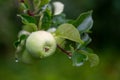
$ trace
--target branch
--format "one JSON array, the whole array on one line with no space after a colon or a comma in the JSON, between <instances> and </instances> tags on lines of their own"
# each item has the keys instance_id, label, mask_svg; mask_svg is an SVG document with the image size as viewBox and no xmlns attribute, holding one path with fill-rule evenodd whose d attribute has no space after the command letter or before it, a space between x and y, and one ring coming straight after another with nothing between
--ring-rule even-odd
<instances>
[{"instance_id":1,"label":"branch","mask_svg":"<svg viewBox=\"0 0 120 80\"><path fill-rule=\"evenodd\" d=\"M68 51L67 51L58 45L56 46L63 52L69 56L72 57L72 53Z\"/></svg>"}]
</instances>

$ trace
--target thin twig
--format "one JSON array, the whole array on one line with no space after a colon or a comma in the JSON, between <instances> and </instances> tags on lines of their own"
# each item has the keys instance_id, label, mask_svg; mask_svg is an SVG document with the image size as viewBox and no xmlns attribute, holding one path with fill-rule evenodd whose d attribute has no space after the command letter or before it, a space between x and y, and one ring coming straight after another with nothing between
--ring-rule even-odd
<instances>
[{"instance_id":1,"label":"thin twig","mask_svg":"<svg viewBox=\"0 0 120 80\"><path fill-rule=\"evenodd\" d=\"M56 46L63 52L69 56L72 57L72 53L68 51L67 51L58 45Z\"/></svg>"}]
</instances>

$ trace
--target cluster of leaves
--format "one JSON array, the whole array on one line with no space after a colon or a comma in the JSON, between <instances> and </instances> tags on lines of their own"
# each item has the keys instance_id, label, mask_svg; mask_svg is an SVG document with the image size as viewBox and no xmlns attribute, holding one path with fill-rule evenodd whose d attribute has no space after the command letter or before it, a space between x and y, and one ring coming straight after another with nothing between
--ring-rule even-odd
<instances>
[{"instance_id":1,"label":"cluster of leaves","mask_svg":"<svg viewBox=\"0 0 120 80\"><path fill-rule=\"evenodd\" d=\"M80 66L84 64L86 62L90 62L91 67L92 66L96 66L98 64L99 60L98 56L97 55L93 53L93 51L89 48L87 46L91 41L91 39L89 35L88 34L93 25L92 12L92 11L85 12L81 14L80 15L76 20L72 20L66 19L65 14L63 13L57 14L59 15L54 15L54 12L52 8L53 7L50 3L50 0L20 0L19 3L21 14L17 15L21 18L23 24L22 28L23 28L20 32L18 36L18 40L15 43L16 51L16 55L15 55L19 60L19 55L18 53L24 52L25 48L25 41L30 34L32 32L40 30L45 30L50 32L55 36L57 43L59 49L68 55L72 61L74 66ZM52 30L53 29L55 30Z\"/></svg>"}]
</instances>

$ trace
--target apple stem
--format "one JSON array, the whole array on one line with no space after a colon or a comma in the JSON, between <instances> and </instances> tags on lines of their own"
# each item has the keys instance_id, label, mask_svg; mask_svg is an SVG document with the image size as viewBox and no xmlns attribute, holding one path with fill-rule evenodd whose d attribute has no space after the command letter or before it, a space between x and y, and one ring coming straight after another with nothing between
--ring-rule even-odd
<instances>
[{"instance_id":1,"label":"apple stem","mask_svg":"<svg viewBox=\"0 0 120 80\"><path fill-rule=\"evenodd\" d=\"M72 53L68 51L67 51L60 46L58 44L57 46L59 49L70 57L72 57Z\"/></svg>"}]
</instances>

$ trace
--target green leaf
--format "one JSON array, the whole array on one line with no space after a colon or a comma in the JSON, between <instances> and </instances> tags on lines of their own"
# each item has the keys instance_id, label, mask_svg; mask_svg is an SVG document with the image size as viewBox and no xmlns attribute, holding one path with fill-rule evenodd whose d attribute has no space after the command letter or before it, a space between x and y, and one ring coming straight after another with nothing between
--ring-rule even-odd
<instances>
[{"instance_id":1,"label":"green leaf","mask_svg":"<svg viewBox=\"0 0 120 80\"><path fill-rule=\"evenodd\" d=\"M62 47L66 46L65 45L65 39L64 38L56 37L55 36L56 43Z\"/></svg>"},{"instance_id":2,"label":"green leaf","mask_svg":"<svg viewBox=\"0 0 120 80\"><path fill-rule=\"evenodd\" d=\"M35 19L31 16L25 15L16 15L22 19L22 23L25 24L32 23L36 23Z\"/></svg>"},{"instance_id":3,"label":"green leaf","mask_svg":"<svg viewBox=\"0 0 120 80\"><path fill-rule=\"evenodd\" d=\"M73 25L75 25L80 32L85 32L89 31L92 27L93 25L92 12L93 11L87 11L89 12L85 12L81 14L80 15L73 23Z\"/></svg>"},{"instance_id":4,"label":"green leaf","mask_svg":"<svg viewBox=\"0 0 120 80\"><path fill-rule=\"evenodd\" d=\"M26 31L21 31L20 33L19 31L18 39L14 44L14 45L17 49L18 46L23 46L24 44L24 42L30 33Z\"/></svg>"},{"instance_id":5,"label":"green leaf","mask_svg":"<svg viewBox=\"0 0 120 80\"><path fill-rule=\"evenodd\" d=\"M23 26L23 30L30 32L37 31L37 26L33 23L29 23Z\"/></svg>"},{"instance_id":6,"label":"green leaf","mask_svg":"<svg viewBox=\"0 0 120 80\"><path fill-rule=\"evenodd\" d=\"M40 6L42 7L50 2L52 0L41 0L41 2Z\"/></svg>"},{"instance_id":7,"label":"green leaf","mask_svg":"<svg viewBox=\"0 0 120 80\"><path fill-rule=\"evenodd\" d=\"M33 4L35 8L35 10L41 9L40 8L41 0L33 0Z\"/></svg>"},{"instance_id":8,"label":"green leaf","mask_svg":"<svg viewBox=\"0 0 120 80\"><path fill-rule=\"evenodd\" d=\"M17 39L19 40L14 43L15 47L17 47L22 43L20 42L26 38L26 35L22 35L22 36L19 37L21 38Z\"/></svg>"},{"instance_id":9,"label":"green leaf","mask_svg":"<svg viewBox=\"0 0 120 80\"><path fill-rule=\"evenodd\" d=\"M78 30L71 24L66 23L61 25L60 25L56 31L56 35L59 37L63 38L76 42L83 44L83 42L80 38L80 35Z\"/></svg>"},{"instance_id":10,"label":"green leaf","mask_svg":"<svg viewBox=\"0 0 120 80\"><path fill-rule=\"evenodd\" d=\"M17 48L21 42L19 39L18 41L16 41L14 42L14 46Z\"/></svg>"},{"instance_id":11,"label":"green leaf","mask_svg":"<svg viewBox=\"0 0 120 80\"><path fill-rule=\"evenodd\" d=\"M88 45L92 40L87 33L83 33L81 36L81 38L84 42L84 46Z\"/></svg>"},{"instance_id":12,"label":"green leaf","mask_svg":"<svg viewBox=\"0 0 120 80\"><path fill-rule=\"evenodd\" d=\"M93 67L98 65L99 63L99 57L95 54L89 54L88 56L89 58L90 66Z\"/></svg>"},{"instance_id":13,"label":"green leaf","mask_svg":"<svg viewBox=\"0 0 120 80\"><path fill-rule=\"evenodd\" d=\"M87 33L82 33L81 36L81 38L84 42L84 44L76 44L76 49L80 49L83 48L81 49L85 48L86 48L86 47L92 40Z\"/></svg>"},{"instance_id":14,"label":"green leaf","mask_svg":"<svg viewBox=\"0 0 120 80\"><path fill-rule=\"evenodd\" d=\"M30 9L30 5L31 7L30 2L29 0L24 0L24 4L26 5L27 9Z\"/></svg>"},{"instance_id":15,"label":"green leaf","mask_svg":"<svg viewBox=\"0 0 120 80\"><path fill-rule=\"evenodd\" d=\"M88 60L90 64L91 67L97 66L99 63L99 57L95 54L93 54L93 51L89 49L88 50L88 51L83 50L79 50L79 52L87 56L88 56Z\"/></svg>"},{"instance_id":16,"label":"green leaf","mask_svg":"<svg viewBox=\"0 0 120 80\"><path fill-rule=\"evenodd\" d=\"M52 26L58 27L58 25L62 24L67 22L66 17L65 19L66 15L62 13L62 14L54 16L53 18L53 22Z\"/></svg>"},{"instance_id":17,"label":"green leaf","mask_svg":"<svg viewBox=\"0 0 120 80\"><path fill-rule=\"evenodd\" d=\"M87 62L87 56L78 52L74 52L72 56L72 57L73 66L82 66L83 65L86 60Z\"/></svg>"},{"instance_id":18,"label":"green leaf","mask_svg":"<svg viewBox=\"0 0 120 80\"><path fill-rule=\"evenodd\" d=\"M51 16L52 18L52 13L50 8L48 6L45 12L44 11L44 16L42 20L42 29L47 30L51 25L52 20Z\"/></svg>"},{"instance_id":19,"label":"green leaf","mask_svg":"<svg viewBox=\"0 0 120 80\"><path fill-rule=\"evenodd\" d=\"M19 8L21 11L28 10L27 4L26 6L25 3L20 3L19 6Z\"/></svg>"},{"instance_id":20,"label":"green leaf","mask_svg":"<svg viewBox=\"0 0 120 80\"><path fill-rule=\"evenodd\" d=\"M48 5L48 3L51 1L49 0L33 0L33 4L35 8L34 8L36 13L40 11L41 10L43 10L44 11Z\"/></svg>"}]
</instances>

